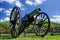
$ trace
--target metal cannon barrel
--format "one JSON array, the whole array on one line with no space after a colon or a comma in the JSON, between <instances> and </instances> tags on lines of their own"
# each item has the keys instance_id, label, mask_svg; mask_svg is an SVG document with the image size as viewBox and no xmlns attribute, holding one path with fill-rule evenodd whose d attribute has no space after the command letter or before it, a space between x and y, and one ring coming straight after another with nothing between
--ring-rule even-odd
<instances>
[{"instance_id":1,"label":"metal cannon barrel","mask_svg":"<svg viewBox=\"0 0 60 40\"><path fill-rule=\"evenodd\" d=\"M29 14L29 18L35 17L33 16L37 14L41 11L41 10L42 9L38 8L36 9Z\"/></svg>"}]
</instances>

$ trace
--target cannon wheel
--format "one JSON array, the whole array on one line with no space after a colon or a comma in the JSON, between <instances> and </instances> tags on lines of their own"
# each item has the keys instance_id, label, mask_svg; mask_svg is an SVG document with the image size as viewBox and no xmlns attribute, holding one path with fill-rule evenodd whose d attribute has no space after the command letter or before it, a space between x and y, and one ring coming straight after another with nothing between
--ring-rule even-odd
<instances>
[{"instance_id":1,"label":"cannon wheel","mask_svg":"<svg viewBox=\"0 0 60 40\"><path fill-rule=\"evenodd\" d=\"M16 6L15 6L11 12L10 19L10 30L12 38L15 38L19 36L19 27L21 23L21 16L20 12L21 12L19 8Z\"/></svg>"},{"instance_id":2,"label":"cannon wheel","mask_svg":"<svg viewBox=\"0 0 60 40\"><path fill-rule=\"evenodd\" d=\"M45 12L41 12L38 14L37 15L34 22L34 26L35 28L34 29L36 30L34 30L37 36L39 36L44 37L47 33L50 27L50 20L48 16Z\"/></svg>"}]
</instances>

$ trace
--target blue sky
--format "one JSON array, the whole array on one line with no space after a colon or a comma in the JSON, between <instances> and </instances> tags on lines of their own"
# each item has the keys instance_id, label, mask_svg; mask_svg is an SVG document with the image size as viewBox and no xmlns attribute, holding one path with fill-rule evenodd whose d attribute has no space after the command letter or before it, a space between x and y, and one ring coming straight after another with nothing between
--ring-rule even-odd
<instances>
[{"instance_id":1,"label":"blue sky","mask_svg":"<svg viewBox=\"0 0 60 40\"><path fill-rule=\"evenodd\" d=\"M60 0L8 0L10 1L6 0L0 0L0 21L8 21L10 16L11 11L14 6L17 6L21 8L22 12L21 13L23 17L26 13L29 13L35 9L39 7L40 7L42 11L47 13L50 18L51 21L60 23L60 7L59 3L60 5Z\"/></svg>"}]
</instances>

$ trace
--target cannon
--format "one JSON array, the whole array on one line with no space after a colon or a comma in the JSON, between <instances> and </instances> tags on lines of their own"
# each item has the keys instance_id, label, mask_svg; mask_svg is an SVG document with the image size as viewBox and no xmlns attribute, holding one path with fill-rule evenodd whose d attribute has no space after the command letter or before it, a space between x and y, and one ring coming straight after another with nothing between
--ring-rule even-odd
<instances>
[{"instance_id":1,"label":"cannon","mask_svg":"<svg viewBox=\"0 0 60 40\"><path fill-rule=\"evenodd\" d=\"M11 12L10 19L10 31L12 38L16 38L20 36L19 35L25 30L25 28L29 27L29 26L31 23L34 27L34 31L37 36L39 36L43 37L48 33L50 26L50 20L48 15L44 12L42 12L40 8L37 8L30 13L25 15L23 18L21 14L21 9L19 7L15 6L12 10Z\"/></svg>"}]
</instances>

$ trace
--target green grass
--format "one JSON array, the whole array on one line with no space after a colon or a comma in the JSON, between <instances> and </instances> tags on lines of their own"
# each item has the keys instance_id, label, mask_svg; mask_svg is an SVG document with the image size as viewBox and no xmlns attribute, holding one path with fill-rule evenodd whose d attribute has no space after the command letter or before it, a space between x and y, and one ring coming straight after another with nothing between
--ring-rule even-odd
<instances>
[{"instance_id":1,"label":"green grass","mask_svg":"<svg viewBox=\"0 0 60 40\"><path fill-rule=\"evenodd\" d=\"M58 35L50 36L50 34L45 36L46 37L42 38L38 36L32 34L31 36L30 34L25 37L24 38L23 34L17 38L11 38L10 34L2 34L2 37L1 35L0 40L60 40L60 35Z\"/></svg>"}]
</instances>

